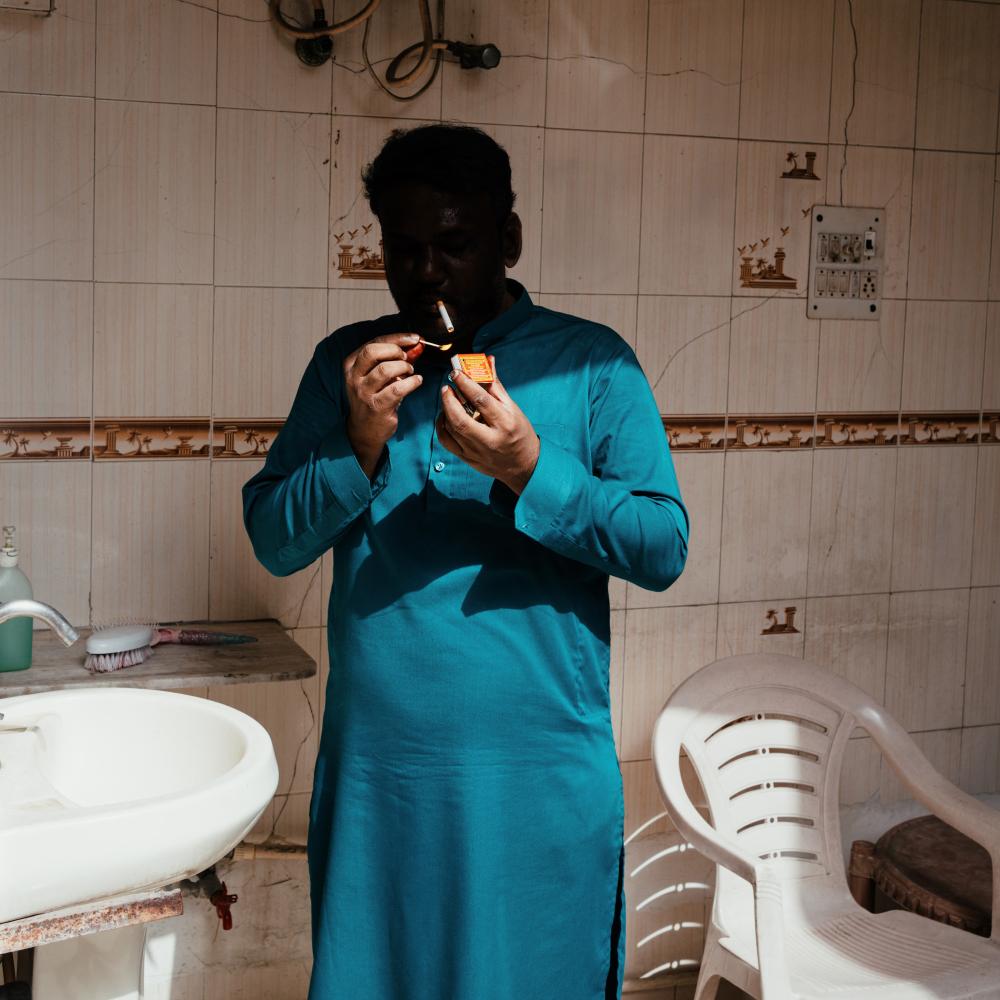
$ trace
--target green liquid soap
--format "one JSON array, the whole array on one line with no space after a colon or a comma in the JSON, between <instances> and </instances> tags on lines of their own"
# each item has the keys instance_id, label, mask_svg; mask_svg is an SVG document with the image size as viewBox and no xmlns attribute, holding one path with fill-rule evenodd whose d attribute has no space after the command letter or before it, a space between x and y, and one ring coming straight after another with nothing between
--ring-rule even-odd
<instances>
[{"instance_id":1,"label":"green liquid soap","mask_svg":"<svg viewBox=\"0 0 1000 1000\"><path fill-rule=\"evenodd\" d=\"M30 667L32 656L33 622L30 617L17 617L0 624L0 672L22 670ZM33 593L29 580L18 567L18 551L13 542L14 526L3 526L4 543L0 551L0 605L15 599L32 599Z\"/></svg>"}]
</instances>

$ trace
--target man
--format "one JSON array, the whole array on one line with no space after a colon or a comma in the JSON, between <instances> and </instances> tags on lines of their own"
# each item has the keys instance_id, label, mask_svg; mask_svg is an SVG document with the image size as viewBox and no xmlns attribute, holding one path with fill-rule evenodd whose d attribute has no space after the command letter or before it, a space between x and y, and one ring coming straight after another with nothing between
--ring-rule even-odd
<instances>
[{"instance_id":1,"label":"man","mask_svg":"<svg viewBox=\"0 0 1000 1000\"><path fill-rule=\"evenodd\" d=\"M244 487L245 522L259 560L278 576L296 572L333 546L334 578L329 617L330 675L310 813L309 847L314 965L309 1000L602 1000L620 995L624 952L622 873L623 800L610 716L608 574L663 590L681 573L686 553L687 525L656 404L630 347L606 327L539 308L505 272L518 261L522 242L506 153L480 130L434 124L393 134L365 173L366 194L382 228L387 279L400 314L342 328L319 345L265 466ZM447 383L451 353L482 352L493 358L497 380L487 392L462 375L455 385L480 416L471 418ZM455 346L407 360L419 337ZM442 300L456 328L449 336L434 304Z\"/></svg>"}]
</instances>

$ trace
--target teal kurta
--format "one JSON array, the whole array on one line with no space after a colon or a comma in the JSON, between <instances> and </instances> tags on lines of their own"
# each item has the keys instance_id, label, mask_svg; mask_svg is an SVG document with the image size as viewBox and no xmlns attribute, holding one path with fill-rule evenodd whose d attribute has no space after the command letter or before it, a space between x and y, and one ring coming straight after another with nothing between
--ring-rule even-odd
<instances>
[{"instance_id":1,"label":"teal kurta","mask_svg":"<svg viewBox=\"0 0 1000 1000\"><path fill-rule=\"evenodd\" d=\"M310 814L309 850L315 959L309 1000L599 1000L620 995L624 955L624 910L621 883L623 796L610 715L608 574L662 591L680 574L686 555L687 523L657 406L631 348L607 327L537 307L518 285L516 304L477 333L472 350L495 354L498 375L541 439L539 461L520 498L443 449L434 431L446 369L421 360L424 383L400 407L398 429L372 482L363 474L346 436L342 359L364 341L401 328L398 316L344 327L319 344L264 467L244 487L245 522L259 560L277 576L299 571L333 546L334 578L329 611L330 674Z\"/></svg>"}]
</instances>

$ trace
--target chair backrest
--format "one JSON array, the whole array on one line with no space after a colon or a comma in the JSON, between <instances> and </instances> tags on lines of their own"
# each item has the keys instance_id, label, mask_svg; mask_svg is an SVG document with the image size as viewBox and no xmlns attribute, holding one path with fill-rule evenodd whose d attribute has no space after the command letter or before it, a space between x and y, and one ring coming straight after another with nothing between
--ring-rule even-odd
<instances>
[{"instance_id":1,"label":"chair backrest","mask_svg":"<svg viewBox=\"0 0 1000 1000\"><path fill-rule=\"evenodd\" d=\"M705 793L714 829L728 842L755 859L769 859L771 868L785 881L826 875L846 886L841 853L839 814L839 780L844 751L858 715L884 711L863 691L829 671L792 656L753 654L723 658L702 668L674 691L662 710L654 739L654 756L660 787L669 808L671 795L685 794L676 782L664 785L665 762L683 750L692 761ZM742 881L719 868L720 888L731 880L748 889Z\"/></svg>"}]
</instances>

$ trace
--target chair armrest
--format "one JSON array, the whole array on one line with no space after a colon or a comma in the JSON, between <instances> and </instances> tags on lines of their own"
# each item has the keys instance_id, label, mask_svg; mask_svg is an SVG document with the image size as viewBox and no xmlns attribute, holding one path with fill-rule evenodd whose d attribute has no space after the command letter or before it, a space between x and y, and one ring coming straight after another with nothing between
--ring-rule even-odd
<instances>
[{"instance_id":1,"label":"chair armrest","mask_svg":"<svg viewBox=\"0 0 1000 1000\"><path fill-rule=\"evenodd\" d=\"M1000 813L958 788L935 769L921 752L911 737L886 713L880 710L857 715L857 723L868 731L903 784L913 796L939 818L986 849L991 858L993 875L992 940L1000 944Z\"/></svg>"},{"instance_id":2,"label":"chair armrest","mask_svg":"<svg viewBox=\"0 0 1000 1000\"><path fill-rule=\"evenodd\" d=\"M793 1000L785 953L782 883L778 877L766 864L759 868L757 882L754 888L756 938L762 997L766 1000Z\"/></svg>"}]
</instances>

